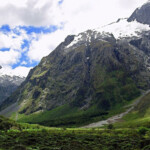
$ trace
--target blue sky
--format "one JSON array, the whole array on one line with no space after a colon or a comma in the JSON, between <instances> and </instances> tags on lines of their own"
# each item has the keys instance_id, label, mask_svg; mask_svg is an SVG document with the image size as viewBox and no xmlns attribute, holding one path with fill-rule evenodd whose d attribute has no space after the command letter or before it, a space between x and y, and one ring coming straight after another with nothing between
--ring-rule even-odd
<instances>
[{"instance_id":1,"label":"blue sky","mask_svg":"<svg viewBox=\"0 0 150 150\"><path fill-rule=\"evenodd\" d=\"M39 60L32 60L31 62L27 54L29 50L31 42L33 41L31 40L37 40L35 39L37 38L33 37L33 33L34 34L38 37L38 35L43 34L49 34L56 31L57 30L57 26L53 26L53 25L48 27L44 27L40 26L42 27L26 26L18 26L14 28L12 28L8 25L2 25L0 28L0 33L7 35L10 33L12 34L13 32L14 36L13 38L17 38L19 36L21 36L22 29L30 38L24 39L22 39L22 43L20 48L22 49L21 54L18 61L16 63L12 64L9 65L11 65L13 69L19 66L32 67L36 66L39 62ZM10 47L6 45L7 46L1 47L0 51L4 52L5 51L9 51L11 47ZM25 51L23 50L26 49ZM15 36L16 34L16 37Z\"/></svg>"},{"instance_id":2,"label":"blue sky","mask_svg":"<svg viewBox=\"0 0 150 150\"><path fill-rule=\"evenodd\" d=\"M115 21L119 18L129 17L131 14L137 7L141 5L148 0L93 0L95 1L87 0L28 0L23 1L19 0L0 0L0 61L0 65L7 70L8 70L17 75L17 73L26 76L31 68L37 65L43 57L51 53L60 42L62 42L67 35L73 34L77 34L88 29L91 29L99 27Z\"/></svg>"}]
</instances>

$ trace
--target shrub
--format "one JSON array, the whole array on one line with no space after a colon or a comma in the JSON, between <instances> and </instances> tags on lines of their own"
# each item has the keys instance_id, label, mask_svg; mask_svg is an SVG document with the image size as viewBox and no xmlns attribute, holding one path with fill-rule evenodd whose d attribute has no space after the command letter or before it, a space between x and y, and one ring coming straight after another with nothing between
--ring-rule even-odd
<instances>
[{"instance_id":1,"label":"shrub","mask_svg":"<svg viewBox=\"0 0 150 150\"><path fill-rule=\"evenodd\" d=\"M145 127L141 127L138 129L138 133L141 135L145 135L148 130L149 132L149 129Z\"/></svg>"},{"instance_id":2,"label":"shrub","mask_svg":"<svg viewBox=\"0 0 150 150\"><path fill-rule=\"evenodd\" d=\"M108 124L107 129L113 129L114 128L113 124Z\"/></svg>"},{"instance_id":3,"label":"shrub","mask_svg":"<svg viewBox=\"0 0 150 150\"><path fill-rule=\"evenodd\" d=\"M17 145L13 147L12 146L11 150L27 150L26 146L22 145Z\"/></svg>"}]
</instances>

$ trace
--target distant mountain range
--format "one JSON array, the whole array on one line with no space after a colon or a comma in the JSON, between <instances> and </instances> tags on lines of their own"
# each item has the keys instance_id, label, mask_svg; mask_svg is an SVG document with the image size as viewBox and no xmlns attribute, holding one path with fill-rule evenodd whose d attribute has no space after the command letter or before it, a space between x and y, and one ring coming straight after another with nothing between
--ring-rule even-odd
<instances>
[{"instance_id":1,"label":"distant mountain range","mask_svg":"<svg viewBox=\"0 0 150 150\"><path fill-rule=\"evenodd\" d=\"M0 104L15 91L20 84L25 80L25 77L23 77L12 75L7 74L7 73L0 70ZM0 69L2 69L2 66L0 66Z\"/></svg>"},{"instance_id":2,"label":"distant mountain range","mask_svg":"<svg viewBox=\"0 0 150 150\"><path fill-rule=\"evenodd\" d=\"M0 107L1 111L1 114L11 113L9 108L14 104L15 104L18 120L23 122L38 123L51 126L56 126L68 124L72 125L89 121L91 118L102 117L102 118L106 115L118 105L122 105L140 95L140 90L146 90L150 88L150 12L150 0L141 7L135 10L135 11L128 19L120 19L116 22L100 28L88 30L77 35L70 35L50 54L42 59L38 66L32 69L26 79L12 95L4 101Z\"/></svg>"}]
</instances>

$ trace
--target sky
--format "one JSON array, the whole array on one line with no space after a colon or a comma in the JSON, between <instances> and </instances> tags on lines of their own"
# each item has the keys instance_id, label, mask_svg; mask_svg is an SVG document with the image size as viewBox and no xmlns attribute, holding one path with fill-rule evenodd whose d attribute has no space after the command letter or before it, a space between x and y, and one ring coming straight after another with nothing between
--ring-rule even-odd
<instances>
[{"instance_id":1,"label":"sky","mask_svg":"<svg viewBox=\"0 0 150 150\"><path fill-rule=\"evenodd\" d=\"M0 64L3 68L3 71L11 73L16 75L27 76L30 69L37 65L44 56L46 56L52 52L58 44L64 40L67 35L76 34L89 29L97 28L115 21L119 18L125 18L129 17L136 8L140 6L148 0L4 0L0 0Z\"/></svg>"}]
</instances>

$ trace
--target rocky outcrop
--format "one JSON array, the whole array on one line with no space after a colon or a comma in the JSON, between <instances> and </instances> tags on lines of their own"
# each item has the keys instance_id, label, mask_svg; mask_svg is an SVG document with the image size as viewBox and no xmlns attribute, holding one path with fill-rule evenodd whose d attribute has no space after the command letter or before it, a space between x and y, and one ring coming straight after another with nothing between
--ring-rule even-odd
<instances>
[{"instance_id":1,"label":"rocky outcrop","mask_svg":"<svg viewBox=\"0 0 150 150\"><path fill-rule=\"evenodd\" d=\"M128 21L130 22L135 20L143 24L147 24L150 25L150 14L149 16L150 12L150 1L149 1L146 3L141 7L136 9L133 13L129 18Z\"/></svg>"}]
</instances>

